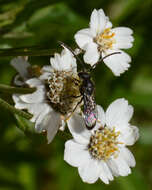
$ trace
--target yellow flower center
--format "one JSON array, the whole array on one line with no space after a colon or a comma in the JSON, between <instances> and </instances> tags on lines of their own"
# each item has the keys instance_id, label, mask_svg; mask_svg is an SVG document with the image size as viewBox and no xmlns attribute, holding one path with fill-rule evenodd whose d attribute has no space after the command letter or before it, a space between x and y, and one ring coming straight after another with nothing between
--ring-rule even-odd
<instances>
[{"instance_id":1,"label":"yellow flower center","mask_svg":"<svg viewBox=\"0 0 152 190\"><path fill-rule=\"evenodd\" d=\"M98 45L98 50L101 52L103 52L108 49L112 49L113 44L115 43L115 38L114 40L115 33L111 31L111 28L106 28L103 32L97 35L94 39L94 40Z\"/></svg>"},{"instance_id":2,"label":"yellow flower center","mask_svg":"<svg viewBox=\"0 0 152 190\"><path fill-rule=\"evenodd\" d=\"M117 141L117 137L118 137L120 133L119 131L117 132L116 133L115 128L111 129L107 127L100 127L99 129L94 132L94 133L90 138L90 142L88 148L89 151L92 157L99 160L103 160L105 161L111 157L112 156L117 157L119 151L118 148L118 144L122 144L122 143Z\"/></svg>"}]
</instances>

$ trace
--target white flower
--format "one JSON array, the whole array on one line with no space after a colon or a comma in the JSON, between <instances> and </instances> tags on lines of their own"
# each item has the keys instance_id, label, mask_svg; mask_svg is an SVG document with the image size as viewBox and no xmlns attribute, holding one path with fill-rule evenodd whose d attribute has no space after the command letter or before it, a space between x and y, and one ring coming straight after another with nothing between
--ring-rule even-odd
<instances>
[{"instance_id":1,"label":"white flower","mask_svg":"<svg viewBox=\"0 0 152 190\"><path fill-rule=\"evenodd\" d=\"M85 50L84 59L84 61L92 66L99 61L100 55L103 59L105 56L115 52L122 52L119 54L115 54L108 57L103 60L106 65L111 69L114 74L114 75L118 76L129 68L131 66L127 63L131 62L131 60L130 56L123 51L119 50L122 49L127 49L132 47L132 43L134 40L132 36L131 36L133 32L130 28L124 27L120 27L112 28L112 24L107 16L105 16L104 11L101 9L98 10L94 9L91 15L90 22L90 27L88 28L83 29L79 31L75 34L75 39L78 45L81 49Z\"/></svg>"},{"instance_id":2,"label":"white flower","mask_svg":"<svg viewBox=\"0 0 152 190\"><path fill-rule=\"evenodd\" d=\"M126 176L131 173L130 167L135 167L135 160L132 154L126 146L133 145L139 136L137 127L130 125L129 122L133 114L133 107L129 105L127 101L122 98L115 101L110 105L105 113L101 107L97 105L98 113L98 121L95 127L92 131L87 130L85 126L84 122L81 116L76 113L68 122L69 129L72 134L74 139L67 141L65 145L64 160L74 167L78 167L78 171L80 176L84 182L90 183L94 183L99 178L105 183L107 184L114 179L114 176Z\"/></svg>"},{"instance_id":3,"label":"white flower","mask_svg":"<svg viewBox=\"0 0 152 190\"><path fill-rule=\"evenodd\" d=\"M47 135L48 143L50 143L54 137L60 126L63 130L66 121L70 115L74 108L74 107L79 99L71 97L74 93L75 96L79 91L79 87L74 84L74 80L77 76L77 72L76 61L72 54L66 49L64 49L61 54L55 54L55 57L50 59L51 66L44 66L41 70L41 75L37 78L32 78L25 80L25 84L31 87L36 87L36 91L34 93L25 95L15 94L13 95L13 99L15 103L15 107L19 109L26 109L29 113L33 114L31 121L35 123L35 128L37 132L42 132L43 130L47 131ZM26 76L24 74L27 70L26 66L21 69L25 72L19 72L22 77ZM15 64L15 68L19 71L18 66ZM19 62L18 64L20 68L21 67ZM67 99L66 96L70 96Z\"/></svg>"}]
</instances>

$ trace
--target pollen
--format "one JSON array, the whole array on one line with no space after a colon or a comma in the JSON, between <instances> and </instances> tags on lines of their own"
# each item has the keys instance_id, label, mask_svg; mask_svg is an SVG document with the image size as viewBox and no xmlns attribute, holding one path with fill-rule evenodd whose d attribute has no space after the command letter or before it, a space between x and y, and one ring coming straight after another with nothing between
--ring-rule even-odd
<instances>
[{"instance_id":1,"label":"pollen","mask_svg":"<svg viewBox=\"0 0 152 190\"><path fill-rule=\"evenodd\" d=\"M93 132L95 133L90 137L90 142L88 148L89 151L92 157L98 160L102 160L106 161L107 160L112 156L117 157L119 151L118 146L118 145L123 143L119 142L118 143L117 137L118 137L120 133L119 131L117 132L116 133L115 128L111 129L107 127L101 127L97 130Z\"/></svg>"},{"instance_id":2,"label":"pollen","mask_svg":"<svg viewBox=\"0 0 152 190\"><path fill-rule=\"evenodd\" d=\"M115 43L115 38L114 40L115 32L114 34L111 30L111 28L106 28L103 32L97 35L94 39L94 40L98 45L98 50L101 52L103 52L108 49L112 49L113 44Z\"/></svg>"},{"instance_id":3,"label":"pollen","mask_svg":"<svg viewBox=\"0 0 152 190\"><path fill-rule=\"evenodd\" d=\"M58 112L65 116L72 112L77 104L80 100L80 90L79 92L80 85L80 81L78 75L70 71L54 71L48 81L48 91L47 95L50 103L53 108Z\"/></svg>"}]
</instances>

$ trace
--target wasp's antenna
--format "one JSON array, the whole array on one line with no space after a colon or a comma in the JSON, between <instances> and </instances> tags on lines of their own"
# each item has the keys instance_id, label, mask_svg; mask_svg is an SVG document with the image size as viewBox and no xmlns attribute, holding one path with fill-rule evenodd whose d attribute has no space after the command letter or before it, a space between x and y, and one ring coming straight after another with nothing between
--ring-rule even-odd
<instances>
[{"instance_id":1,"label":"wasp's antenna","mask_svg":"<svg viewBox=\"0 0 152 190\"><path fill-rule=\"evenodd\" d=\"M109 54L100 59L100 60L91 67L90 72L94 69L95 69L98 64L108 57L112 55L119 54L121 54L121 52L116 52Z\"/></svg>"},{"instance_id":2,"label":"wasp's antenna","mask_svg":"<svg viewBox=\"0 0 152 190\"><path fill-rule=\"evenodd\" d=\"M58 41L58 42L61 46L66 48L71 52L78 62L82 65L83 69L84 72L85 70L85 65L81 60L76 54L71 47L70 47L64 43L60 41Z\"/></svg>"}]
</instances>

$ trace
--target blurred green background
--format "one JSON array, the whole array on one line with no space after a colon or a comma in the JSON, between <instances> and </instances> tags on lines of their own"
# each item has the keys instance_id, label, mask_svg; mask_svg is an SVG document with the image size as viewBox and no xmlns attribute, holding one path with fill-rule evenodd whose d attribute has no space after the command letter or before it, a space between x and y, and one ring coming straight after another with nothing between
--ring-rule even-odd
<instances>
[{"instance_id":1,"label":"blurred green background","mask_svg":"<svg viewBox=\"0 0 152 190\"><path fill-rule=\"evenodd\" d=\"M79 177L77 169L70 166L63 161L64 142L67 140L57 135L53 142L49 145L41 139L40 135L36 136L26 135L16 127L17 123L14 116L4 109L0 107L0 190L75 190L79 189L92 190L111 190L115 189L128 190L143 190L152 189L152 65L152 0L82 0L66 0L68 1L46 0L41 1L35 0L0 0L0 48L19 47L29 46L33 45L56 49L60 46L56 43L59 39L73 47L75 46L73 36L79 30L88 26L90 14L94 8L103 8L106 13L110 18L114 26L127 26L133 29L135 38L134 47L127 52L132 56L131 68L120 77L114 77L110 70L104 64L100 66L94 71L93 75L96 85L96 97L97 103L102 105L106 109L109 104L118 97L125 97L134 106L135 111L132 123L140 127L140 139L131 149L135 156L137 163L136 167L132 169L132 174L126 177L118 177L108 185L103 184L100 180L96 183L91 185L83 183ZM15 73L15 71L9 64L12 57L0 57L0 83L5 84L10 84ZM31 64L49 64L49 56L43 57L30 57ZM0 97L7 99L7 95L1 93Z\"/></svg>"}]
</instances>

